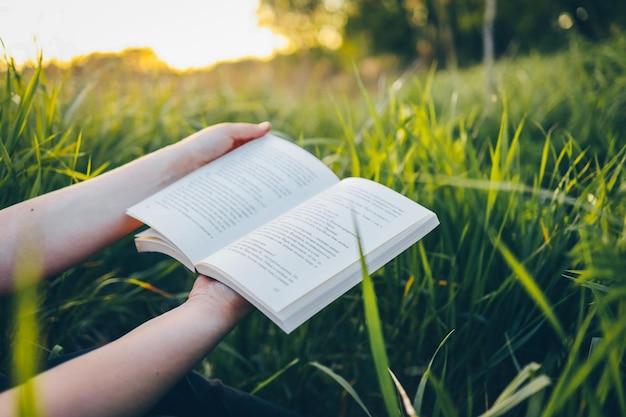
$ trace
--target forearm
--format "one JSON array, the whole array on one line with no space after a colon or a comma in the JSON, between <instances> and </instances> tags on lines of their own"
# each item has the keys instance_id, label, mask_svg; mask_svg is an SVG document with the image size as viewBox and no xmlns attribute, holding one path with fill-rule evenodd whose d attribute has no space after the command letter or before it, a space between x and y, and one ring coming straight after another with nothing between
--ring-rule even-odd
<instances>
[{"instance_id":1,"label":"forearm","mask_svg":"<svg viewBox=\"0 0 626 417\"><path fill-rule=\"evenodd\" d=\"M61 189L18 204L0 212L0 221L5 227L5 232L0 239L2 246L1 250L8 259L1 263L0 267L14 267L30 260L42 259L41 274L47 276L60 272L99 250L139 226L137 222L125 215L126 208L167 184L176 168L173 164L174 158L179 152L174 145L85 182ZM17 271L11 270L0 271L1 275L13 275Z\"/></svg>"},{"instance_id":2,"label":"forearm","mask_svg":"<svg viewBox=\"0 0 626 417\"><path fill-rule=\"evenodd\" d=\"M180 144L175 144L90 180L25 201L0 212L0 222L5 230L0 239L0 251L7 259L0 263L0 268L21 265L41 259L42 276L47 276L63 271L138 227L139 223L125 214L127 208L185 174L189 165L182 163L190 158L184 155L185 148ZM16 270L0 270L2 276L14 275Z\"/></svg>"},{"instance_id":3,"label":"forearm","mask_svg":"<svg viewBox=\"0 0 626 417\"><path fill-rule=\"evenodd\" d=\"M188 302L177 308L148 322L114 342L43 373L34 379L36 400L44 415L68 417L73 416L135 416L144 413L187 372L212 349L219 340L234 326L241 316L224 314L217 308ZM13 415L18 388L0 395L0 417Z\"/></svg>"}]
</instances>

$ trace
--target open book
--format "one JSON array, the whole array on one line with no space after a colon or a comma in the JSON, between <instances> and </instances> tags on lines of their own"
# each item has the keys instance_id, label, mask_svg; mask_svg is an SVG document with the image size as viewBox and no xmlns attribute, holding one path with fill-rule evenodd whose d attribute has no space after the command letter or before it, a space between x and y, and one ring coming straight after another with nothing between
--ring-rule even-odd
<instances>
[{"instance_id":1,"label":"open book","mask_svg":"<svg viewBox=\"0 0 626 417\"><path fill-rule=\"evenodd\" d=\"M359 178L339 179L324 163L296 144L269 134L244 145L215 160L128 209L128 214L151 227L135 237L137 250L161 252L175 258L189 268L223 282L244 297L288 334L358 283L362 277L358 244L360 240L368 271L374 272L419 240L440 223L434 213L393 190L370 180Z\"/></svg>"}]
</instances>

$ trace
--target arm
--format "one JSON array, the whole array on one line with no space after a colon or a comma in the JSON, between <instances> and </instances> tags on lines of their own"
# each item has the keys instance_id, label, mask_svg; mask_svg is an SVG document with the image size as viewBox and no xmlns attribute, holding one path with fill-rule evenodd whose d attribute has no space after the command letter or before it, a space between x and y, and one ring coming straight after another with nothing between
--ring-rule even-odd
<instances>
[{"instance_id":1,"label":"arm","mask_svg":"<svg viewBox=\"0 0 626 417\"><path fill-rule=\"evenodd\" d=\"M138 227L140 223L125 214L127 208L201 166L248 141L266 134L270 127L269 122L257 125L247 124L222 124L205 129L175 144L166 147L97 177L20 203L0 211L0 293L12 290L16 284L15 275L24 276L46 277L67 269Z\"/></svg>"},{"instance_id":2,"label":"arm","mask_svg":"<svg viewBox=\"0 0 626 417\"><path fill-rule=\"evenodd\" d=\"M203 276L199 276L186 302L180 306L147 322L114 342L56 367L34 378L36 401L44 415L51 417L89 416L94 417L114 416L119 417L140 415L146 412L185 374L212 349L223 336L243 317L253 308L244 299L222 284ZM0 394L0 417L13 416L19 387Z\"/></svg>"}]
</instances>

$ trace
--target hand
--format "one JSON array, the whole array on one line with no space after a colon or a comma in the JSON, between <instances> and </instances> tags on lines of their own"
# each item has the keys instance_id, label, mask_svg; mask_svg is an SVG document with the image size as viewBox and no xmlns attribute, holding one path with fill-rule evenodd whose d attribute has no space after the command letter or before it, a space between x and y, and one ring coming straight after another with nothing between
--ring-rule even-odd
<instances>
[{"instance_id":1,"label":"hand","mask_svg":"<svg viewBox=\"0 0 626 417\"><path fill-rule=\"evenodd\" d=\"M192 304L196 303L209 308L213 312L217 310L227 322L237 322L246 316L253 310L253 306L240 295L227 286L209 277L200 274L196 279L192 288L187 302Z\"/></svg>"},{"instance_id":2,"label":"hand","mask_svg":"<svg viewBox=\"0 0 626 417\"><path fill-rule=\"evenodd\" d=\"M188 148L194 160L193 170L206 164L226 153L246 143L251 140L262 136L269 132L271 126L269 122L264 122L259 124L239 123L224 123L208 127L182 140L179 144Z\"/></svg>"}]
</instances>

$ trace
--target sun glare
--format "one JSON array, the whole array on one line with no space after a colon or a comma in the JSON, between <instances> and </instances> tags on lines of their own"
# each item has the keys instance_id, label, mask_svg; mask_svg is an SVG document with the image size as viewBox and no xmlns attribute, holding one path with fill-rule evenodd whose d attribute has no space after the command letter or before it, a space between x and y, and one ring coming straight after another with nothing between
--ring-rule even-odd
<instances>
[{"instance_id":1,"label":"sun glare","mask_svg":"<svg viewBox=\"0 0 626 417\"><path fill-rule=\"evenodd\" d=\"M95 52L118 52L130 47L149 47L170 66L180 69L209 66L217 62L240 59L246 57L268 58L287 45L286 40L267 29L259 27L256 14L258 0L201 1L193 0L178 0L174 2L156 2L149 0L111 0L104 2L77 0L0 0L0 38L4 44L6 55L21 63L35 59L41 50L44 60L68 61L74 57Z\"/></svg>"}]
</instances>

